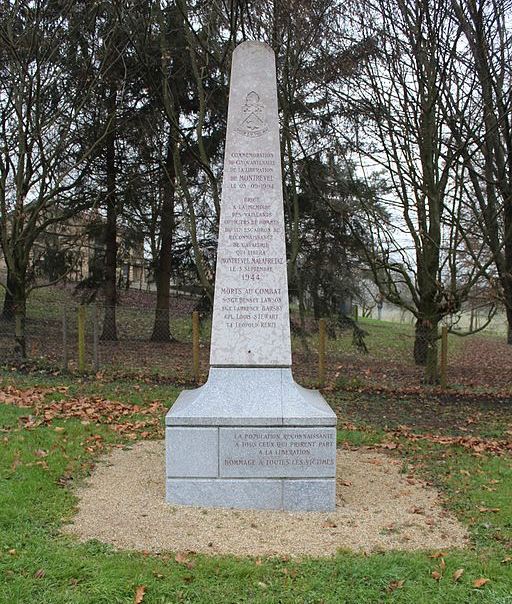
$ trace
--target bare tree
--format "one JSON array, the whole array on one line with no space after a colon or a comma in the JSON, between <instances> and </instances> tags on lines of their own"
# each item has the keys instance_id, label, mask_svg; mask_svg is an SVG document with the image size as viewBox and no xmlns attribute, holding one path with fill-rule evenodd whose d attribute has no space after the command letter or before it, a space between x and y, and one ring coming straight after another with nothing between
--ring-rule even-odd
<instances>
[{"instance_id":1,"label":"bare tree","mask_svg":"<svg viewBox=\"0 0 512 604\"><path fill-rule=\"evenodd\" d=\"M464 81L464 91L466 98L466 110L455 115L450 124L454 136L462 149L467 176L465 183L469 223L475 227L467 241L470 250L477 231L492 260L495 270L484 271L493 289L505 307L508 325L508 343L512 345L512 30L510 22L512 4L505 0L450 0L454 16L464 36L459 52L459 81ZM454 91L449 99L454 102ZM496 288L496 276L500 287Z\"/></svg>"},{"instance_id":2,"label":"bare tree","mask_svg":"<svg viewBox=\"0 0 512 604\"><path fill-rule=\"evenodd\" d=\"M91 131L84 116L86 105L97 85L104 66L98 55L98 40L93 37L87 47L75 43L83 23L96 17L82 6L70 1L59 4L58 8L43 1L16 0L2 3L0 26L1 65L0 92L0 240L8 270L7 286L17 320L16 337L18 352L25 354L25 320L27 295L31 285L30 264L35 240L52 224L65 221L94 202L80 194L80 187L87 173L90 161L108 130L108 125L101 130ZM73 77L70 66L81 63L80 78Z\"/></svg>"},{"instance_id":3,"label":"bare tree","mask_svg":"<svg viewBox=\"0 0 512 604\"><path fill-rule=\"evenodd\" d=\"M354 151L361 154L361 169L371 173L380 169L389 184L385 202L390 209L390 219L387 224L380 215L374 217L369 246L365 246L367 261L382 295L392 302L410 310L416 318L414 357L417 363L425 365L425 382L437 383L437 352L438 326L442 318L457 311L478 276L479 268L475 263L461 270L458 261L464 252L464 238L460 230L461 198L463 194L463 169L461 165L461 146L448 128L445 93L449 88L458 67L456 50L461 31L453 18L450 3L445 0L371 0L363 3L360 21L353 25L361 40L371 42L379 49L376 58L370 57L350 86L341 91L333 91L344 104L344 110L356 112L355 127L343 139L347 144L355 140Z\"/></svg>"}]
</instances>

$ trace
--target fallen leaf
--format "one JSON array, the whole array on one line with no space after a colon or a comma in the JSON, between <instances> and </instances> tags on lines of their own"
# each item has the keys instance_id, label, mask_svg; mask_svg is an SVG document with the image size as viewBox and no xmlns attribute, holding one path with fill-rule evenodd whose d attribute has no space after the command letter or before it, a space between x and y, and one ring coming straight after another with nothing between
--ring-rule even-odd
<instances>
[{"instance_id":1,"label":"fallen leaf","mask_svg":"<svg viewBox=\"0 0 512 604\"><path fill-rule=\"evenodd\" d=\"M482 513L488 513L486 512L496 513L500 511L500 508L495 508L482 507L478 508L478 511Z\"/></svg>"},{"instance_id":2,"label":"fallen leaf","mask_svg":"<svg viewBox=\"0 0 512 604\"><path fill-rule=\"evenodd\" d=\"M42 569L38 569L34 575L34 578L39 579L43 578L45 575L45 570L41 568Z\"/></svg>"},{"instance_id":3,"label":"fallen leaf","mask_svg":"<svg viewBox=\"0 0 512 604\"><path fill-rule=\"evenodd\" d=\"M178 552L175 557L175 561L180 564L182 564L188 568L189 569L190 569L194 568L196 564L195 561L190 559L191 552Z\"/></svg>"},{"instance_id":4,"label":"fallen leaf","mask_svg":"<svg viewBox=\"0 0 512 604\"><path fill-rule=\"evenodd\" d=\"M444 571L446 568L446 564L444 558L441 558L440 561L440 567L441 571Z\"/></svg>"},{"instance_id":5,"label":"fallen leaf","mask_svg":"<svg viewBox=\"0 0 512 604\"><path fill-rule=\"evenodd\" d=\"M439 572L435 570L433 571L432 571L431 575L434 580L438 581L442 578L442 574Z\"/></svg>"},{"instance_id":6,"label":"fallen leaf","mask_svg":"<svg viewBox=\"0 0 512 604\"><path fill-rule=\"evenodd\" d=\"M16 470L22 463L18 454L16 454L11 465L11 469L14 473Z\"/></svg>"},{"instance_id":7,"label":"fallen leaf","mask_svg":"<svg viewBox=\"0 0 512 604\"><path fill-rule=\"evenodd\" d=\"M501 560L502 565L503 564L506 564L512 562L512 557L508 556Z\"/></svg>"},{"instance_id":8,"label":"fallen leaf","mask_svg":"<svg viewBox=\"0 0 512 604\"><path fill-rule=\"evenodd\" d=\"M283 574L284 574L292 578L296 578L298 571L295 569L289 569L285 567L285 568L282 569Z\"/></svg>"},{"instance_id":9,"label":"fallen leaf","mask_svg":"<svg viewBox=\"0 0 512 604\"><path fill-rule=\"evenodd\" d=\"M180 564L184 564L189 561L189 554L186 552L178 552L175 556L175 561Z\"/></svg>"},{"instance_id":10,"label":"fallen leaf","mask_svg":"<svg viewBox=\"0 0 512 604\"><path fill-rule=\"evenodd\" d=\"M9 549L8 552L9 555L14 556L17 554L17 550L13 548L11 549Z\"/></svg>"},{"instance_id":11,"label":"fallen leaf","mask_svg":"<svg viewBox=\"0 0 512 604\"><path fill-rule=\"evenodd\" d=\"M490 580L486 578L480 578L473 581L473 585L475 588L479 588L490 582Z\"/></svg>"},{"instance_id":12,"label":"fallen leaf","mask_svg":"<svg viewBox=\"0 0 512 604\"><path fill-rule=\"evenodd\" d=\"M337 526L337 524L332 521L332 520L328 518L322 525L323 528L336 528Z\"/></svg>"},{"instance_id":13,"label":"fallen leaf","mask_svg":"<svg viewBox=\"0 0 512 604\"><path fill-rule=\"evenodd\" d=\"M410 513L415 514L421 515L425 514L425 512L424 508L417 507L413 507L410 511Z\"/></svg>"},{"instance_id":14,"label":"fallen leaf","mask_svg":"<svg viewBox=\"0 0 512 604\"><path fill-rule=\"evenodd\" d=\"M404 583L404 580L394 580L396 581L391 581L388 585L387 590L388 592L392 592L403 587Z\"/></svg>"},{"instance_id":15,"label":"fallen leaf","mask_svg":"<svg viewBox=\"0 0 512 604\"><path fill-rule=\"evenodd\" d=\"M460 568L453 573L452 577L454 582L456 582L461 578L464 573L464 569L462 568Z\"/></svg>"},{"instance_id":16,"label":"fallen leaf","mask_svg":"<svg viewBox=\"0 0 512 604\"><path fill-rule=\"evenodd\" d=\"M429 556L430 558L435 559L442 558L446 556L447 554L447 552L438 552Z\"/></svg>"},{"instance_id":17,"label":"fallen leaf","mask_svg":"<svg viewBox=\"0 0 512 604\"><path fill-rule=\"evenodd\" d=\"M35 451L34 454L36 457L41 457L39 458L45 457L48 455L47 451L46 451L42 449L39 449Z\"/></svg>"},{"instance_id":18,"label":"fallen leaf","mask_svg":"<svg viewBox=\"0 0 512 604\"><path fill-rule=\"evenodd\" d=\"M137 586L136 591L134 597L134 604L141 604L143 601L146 592L146 588L144 585L141 585Z\"/></svg>"}]
</instances>

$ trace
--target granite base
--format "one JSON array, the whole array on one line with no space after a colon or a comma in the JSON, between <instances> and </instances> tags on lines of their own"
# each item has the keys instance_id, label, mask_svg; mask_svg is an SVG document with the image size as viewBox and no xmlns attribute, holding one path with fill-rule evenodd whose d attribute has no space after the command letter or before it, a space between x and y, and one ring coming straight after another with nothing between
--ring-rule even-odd
<instances>
[{"instance_id":1,"label":"granite base","mask_svg":"<svg viewBox=\"0 0 512 604\"><path fill-rule=\"evenodd\" d=\"M205 507L223 507L245 509L278 509L294 511L331 511L335 506L336 444L336 417L319 392L305 389L294 383L290 368L226 368L212 367L207 384L195 390L182 392L166 417L166 498L169 503Z\"/></svg>"}]
</instances>

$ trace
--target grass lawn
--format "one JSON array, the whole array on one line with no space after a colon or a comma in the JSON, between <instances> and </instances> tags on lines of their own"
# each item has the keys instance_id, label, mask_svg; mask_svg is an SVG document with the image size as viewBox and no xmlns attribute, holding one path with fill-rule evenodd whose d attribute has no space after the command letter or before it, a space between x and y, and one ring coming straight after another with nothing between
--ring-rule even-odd
<instances>
[{"instance_id":1,"label":"grass lawn","mask_svg":"<svg viewBox=\"0 0 512 604\"><path fill-rule=\"evenodd\" d=\"M70 488L90 472L96 458L111 446L142 437L140 433L113 430L106 418L90 423L77 418L56 417L39 425L41 406L33 417L31 409L0 403L0 439L3 447L0 462L0 604L103 604L133 603L138 586L144 586L143 604L200 603L325 603L377 604L382 602L463 604L474 603L512 604L512 460L511 456L482 453L458 446L394 436L389 431L394 427L382 421L378 411L385 402L376 398L365 400L366 414L356 414L357 404L338 391L330 399L342 414L338 440L357 446L394 440L398 447L392 453L403 458L404 470L425 476L441 490L447 505L470 530L472 545L465 551L407 553L393 552L360 555L342 551L334 558L291 560L283 558L257 559L190 555L187 564L175 560L175 552L164 552L159 556L117 551L96 541L82 544L60 534L61 523L72 517L77 502ZM137 407L134 416L124 415L116 422L131 424L155 398L166 406L176 398L177 388L127 382L91 382L3 373L0 377L0 391L12 384L30 394L36 385L54 388L43 397L46 405L74 398L118 400ZM494 417L495 429L502 436L510 426L512 411ZM146 438L161 436L162 418ZM471 424L475 434L485 422ZM473 583L479 579L489 579L478 587ZM457 581L453 575L462 568L463 572ZM400 400L393 401L395 411L400 408ZM404 407L412 415L410 399Z\"/></svg>"}]
</instances>

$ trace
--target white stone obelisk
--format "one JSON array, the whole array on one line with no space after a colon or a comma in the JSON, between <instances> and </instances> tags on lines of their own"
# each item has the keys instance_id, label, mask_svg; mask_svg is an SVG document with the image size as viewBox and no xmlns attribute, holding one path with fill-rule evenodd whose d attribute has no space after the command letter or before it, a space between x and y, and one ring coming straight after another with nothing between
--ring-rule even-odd
<instances>
[{"instance_id":1,"label":"white stone obelisk","mask_svg":"<svg viewBox=\"0 0 512 604\"><path fill-rule=\"evenodd\" d=\"M235 49L232 62L212 329L209 380L199 389L182 392L166 417L167 501L176 504L222 507L324 511L333 509L335 500L335 415L319 393L299 387L292 379L290 332L275 58L271 48L260 42L244 42Z\"/></svg>"},{"instance_id":2,"label":"white stone obelisk","mask_svg":"<svg viewBox=\"0 0 512 604\"><path fill-rule=\"evenodd\" d=\"M274 52L267 46L253 41L237 46L233 56L226 142L212 331L212 342L210 362L212 366L291 366L291 351L281 165Z\"/></svg>"}]
</instances>

